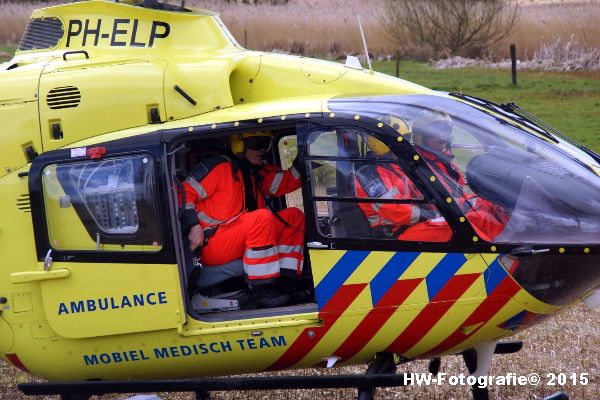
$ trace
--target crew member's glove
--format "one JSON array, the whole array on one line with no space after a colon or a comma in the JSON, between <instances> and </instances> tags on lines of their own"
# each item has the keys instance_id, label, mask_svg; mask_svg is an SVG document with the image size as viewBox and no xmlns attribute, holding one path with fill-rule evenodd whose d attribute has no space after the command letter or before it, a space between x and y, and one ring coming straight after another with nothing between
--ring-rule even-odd
<instances>
[{"instance_id":1,"label":"crew member's glove","mask_svg":"<svg viewBox=\"0 0 600 400\"><path fill-rule=\"evenodd\" d=\"M418 222L421 222L432 219L437 218L438 215L436 211L428 209L423 206L422 205L419 209L419 217Z\"/></svg>"},{"instance_id":2,"label":"crew member's glove","mask_svg":"<svg viewBox=\"0 0 600 400\"><path fill-rule=\"evenodd\" d=\"M189 209L185 209L181 218L182 224L182 229L184 233L185 234L189 233L190 228L199 223L196 210L191 208Z\"/></svg>"}]
</instances>

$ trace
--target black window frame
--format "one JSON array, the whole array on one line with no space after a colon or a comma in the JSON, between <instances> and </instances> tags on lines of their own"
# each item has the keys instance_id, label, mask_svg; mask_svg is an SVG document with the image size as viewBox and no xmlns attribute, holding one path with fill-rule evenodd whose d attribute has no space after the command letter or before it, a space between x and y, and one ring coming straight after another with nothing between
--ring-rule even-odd
<instances>
[{"instance_id":1,"label":"black window frame","mask_svg":"<svg viewBox=\"0 0 600 400\"><path fill-rule=\"evenodd\" d=\"M481 243L474 243L472 239L477 235L466 219L454 200L448 203L447 199L452 197L438 179L431 181L430 177L435 175L425 160L420 157L408 140L399 141L391 139L398 136L397 132L386 125L379 127L379 121L371 118L340 115L330 116L319 118L312 118L304 123L298 130L298 149L303 161L303 183L302 187L307 227L307 242L315 241L325 244L331 249L350 250L371 250L375 247L379 250L399 251L468 252L480 251ZM307 140L310 134L316 130L336 128L337 127L361 129L371 134L388 146L397 157L398 164L424 196L423 200L412 200L350 199L316 196L312 196L311 172L305 169L306 163L315 160L335 159L336 157L309 156ZM364 202L383 203L431 203L435 205L446 220L453 233L452 238L446 242L404 241L367 237L361 239L344 237L328 237L323 235L318 228L318 217L315 205L316 201ZM360 162L370 162L377 163L377 161L360 158Z\"/></svg>"},{"instance_id":2,"label":"black window frame","mask_svg":"<svg viewBox=\"0 0 600 400\"><path fill-rule=\"evenodd\" d=\"M422 193L433 193L436 205L447 221L454 233L450 242L409 242L369 239L369 241L326 238L317 233L315 214L307 189L310 183L307 179L307 174L303 164L299 167L302 178L302 195L307 223L306 230L306 241L320 241L330 249L351 250L365 250L429 252L486 253L510 253L514 251L521 251L525 248L547 248L536 244L519 244L491 243L479 238L475 241L476 233L454 200L447 204L446 198L452 198L438 178L431 183L430 178L436 174L420 156L417 161L412 158L419 155L407 140L400 143L395 141L391 142L391 149L397 155L404 154L400 159L405 160L411 167L411 172L405 170ZM346 113L318 112L309 111L305 113L284 114L203 124L163 130L163 141L168 144L167 150L172 150L179 142L187 140L192 135L199 137L208 137L212 133L220 135L243 132L260 127L264 129L274 129L295 124L299 155L304 164L307 126L316 125L330 127L339 124L358 127L373 132L377 138L384 137L384 143L390 144L389 138L397 136L396 130L386 125L378 127L380 121L367 116ZM551 253L559 254L559 247L551 247Z\"/></svg>"},{"instance_id":3,"label":"black window frame","mask_svg":"<svg viewBox=\"0 0 600 400\"><path fill-rule=\"evenodd\" d=\"M176 264L170 232L172 228L167 217L167 200L165 196L165 183L163 177L162 153L161 148L161 132L155 132L129 138L91 145L85 148L106 147L106 152L102 160L117 158L146 155L153 159L154 172L157 222L161 244L161 248L157 252L145 251L76 250L56 249L52 246L49 235L43 189L42 175L45 168L51 165L65 165L86 161L95 162L87 156L79 157L72 157L70 148L46 152L34 159L29 174L29 188L36 249L38 261L43 261L50 249L53 260L63 262L125 263L148 264Z\"/></svg>"}]
</instances>

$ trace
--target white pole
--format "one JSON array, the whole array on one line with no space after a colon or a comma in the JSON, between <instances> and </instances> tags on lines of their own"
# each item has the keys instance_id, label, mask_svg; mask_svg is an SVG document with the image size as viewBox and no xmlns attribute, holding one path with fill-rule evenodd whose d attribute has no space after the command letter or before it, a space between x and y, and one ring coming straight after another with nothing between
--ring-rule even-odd
<instances>
[{"instance_id":1,"label":"white pole","mask_svg":"<svg viewBox=\"0 0 600 400\"><path fill-rule=\"evenodd\" d=\"M372 68L369 55L367 46L363 30L359 15L357 13L357 17L360 31L364 48L366 55L367 61L369 68L369 69L372 73Z\"/></svg>"}]
</instances>

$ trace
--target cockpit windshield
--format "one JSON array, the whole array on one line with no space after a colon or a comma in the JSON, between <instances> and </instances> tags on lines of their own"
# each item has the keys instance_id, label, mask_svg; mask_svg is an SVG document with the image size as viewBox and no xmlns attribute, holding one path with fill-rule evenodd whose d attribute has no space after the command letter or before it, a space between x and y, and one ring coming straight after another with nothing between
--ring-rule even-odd
<instances>
[{"instance_id":1,"label":"cockpit windshield","mask_svg":"<svg viewBox=\"0 0 600 400\"><path fill-rule=\"evenodd\" d=\"M498 243L581 244L600 244L600 180L597 156L564 138L543 134L531 126L492 111L466 99L461 100L443 95L404 95L400 96L379 96L356 98L335 98L327 104L332 112L365 115L385 122L391 116L407 121L411 128L410 140L415 149L427 162L431 169L460 207L466 218L482 238Z\"/></svg>"}]
</instances>

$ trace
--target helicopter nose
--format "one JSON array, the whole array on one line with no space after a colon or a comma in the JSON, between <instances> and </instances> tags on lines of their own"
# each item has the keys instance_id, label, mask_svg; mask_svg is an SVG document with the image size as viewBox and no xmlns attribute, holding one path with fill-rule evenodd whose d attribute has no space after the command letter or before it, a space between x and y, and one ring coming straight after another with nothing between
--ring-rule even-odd
<instances>
[{"instance_id":1,"label":"helicopter nose","mask_svg":"<svg viewBox=\"0 0 600 400\"><path fill-rule=\"evenodd\" d=\"M600 255L592 254L581 254L577 255L540 253L521 256L503 255L497 259L500 264L515 280L522 287L535 298L545 303L557 306L564 306L593 292L600 287Z\"/></svg>"}]
</instances>

